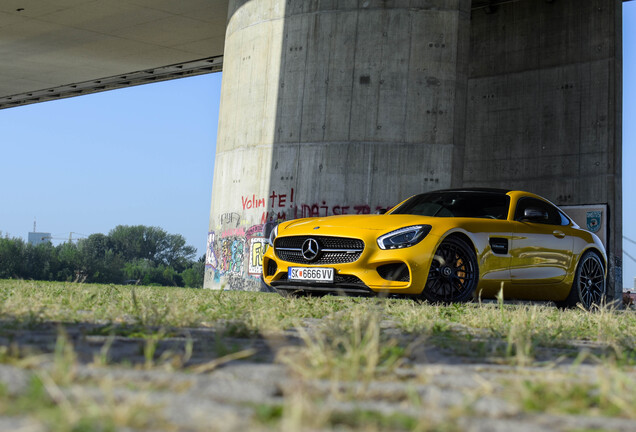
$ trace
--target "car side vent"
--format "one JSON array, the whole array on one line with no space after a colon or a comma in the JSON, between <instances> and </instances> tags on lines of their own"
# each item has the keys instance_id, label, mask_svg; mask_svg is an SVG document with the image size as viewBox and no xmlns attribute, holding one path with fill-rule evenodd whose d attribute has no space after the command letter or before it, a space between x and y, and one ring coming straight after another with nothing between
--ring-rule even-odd
<instances>
[{"instance_id":1,"label":"car side vent","mask_svg":"<svg viewBox=\"0 0 636 432\"><path fill-rule=\"evenodd\" d=\"M410 276L408 268L405 263L395 263L393 264L388 264L380 266L377 269L378 274L384 279L389 281L410 282Z\"/></svg>"},{"instance_id":2,"label":"car side vent","mask_svg":"<svg viewBox=\"0 0 636 432\"><path fill-rule=\"evenodd\" d=\"M508 252L508 240L505 238L491 237L489 240L490 245L493 252L493 253L497 254L506 255Z\"/></svg>"}]
</instances>

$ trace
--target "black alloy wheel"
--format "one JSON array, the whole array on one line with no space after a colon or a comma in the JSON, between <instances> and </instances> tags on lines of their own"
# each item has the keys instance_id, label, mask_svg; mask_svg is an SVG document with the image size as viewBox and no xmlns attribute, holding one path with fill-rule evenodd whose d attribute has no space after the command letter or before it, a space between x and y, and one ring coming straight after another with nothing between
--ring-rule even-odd
<instances>
[{"instance_id":1,"label":"black alloy wheel","mask_svg":"<svg viewBox=\"0 0 636 432\"><path fill-rule=\"evenodd\" d=\"M426 284L422 292L422 296L429 301L437 303L462 302L471 300L477 285L479 276L476 256L474 250L461 239L454 237L449 237L442 242L438 248L433 259Z\"/></svg>"},{"instance_id":2,"label":"black alloy wheel","mask_svg":"<svg viewBox=\"0 0 636 432\"><path fill-rule=\"evenodd\" d=\"M606 292L605 269L603 262L595 252L588 251L583 254L578 264L573 284L569 296L562 302L556 302L558 307L574 307L580 303L585 309L589 310L602 305Z\"/></svg>"}]
</instances>

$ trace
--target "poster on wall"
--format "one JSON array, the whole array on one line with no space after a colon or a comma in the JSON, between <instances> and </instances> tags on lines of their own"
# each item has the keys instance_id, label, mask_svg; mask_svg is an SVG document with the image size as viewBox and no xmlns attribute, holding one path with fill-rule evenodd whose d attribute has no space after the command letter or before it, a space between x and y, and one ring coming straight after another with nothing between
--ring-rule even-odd
<instances>
[{"instance_id":1,"label":"poster on wall","mask_svg":"<svg viewBox=\"0 0 636 432\"><path fill-rule=\"evenodd\" d=\"M560 208L582 228L587 230L597 235L607 250L608 228L608 210L606 204L595 204L593 205L570 205L560 206Z\"/></svg>"}]
</instances>

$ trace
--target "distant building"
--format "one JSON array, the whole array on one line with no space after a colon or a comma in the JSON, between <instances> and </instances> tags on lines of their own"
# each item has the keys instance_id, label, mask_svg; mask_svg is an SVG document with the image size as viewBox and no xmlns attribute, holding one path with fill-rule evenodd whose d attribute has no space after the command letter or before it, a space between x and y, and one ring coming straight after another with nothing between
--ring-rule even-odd
<instances>
[{"instance_id":1,"label":"distant building","mask_svg":"<svg viewBox=\"0 0 636 432\"><path fill-rule=\"evenodd\" d=\"M51 241L51 233L37 232L29 232L28 235L28 243L32 245L36 246L40 244L48 242L49 244Z\"/></svg>"}]
</instances>

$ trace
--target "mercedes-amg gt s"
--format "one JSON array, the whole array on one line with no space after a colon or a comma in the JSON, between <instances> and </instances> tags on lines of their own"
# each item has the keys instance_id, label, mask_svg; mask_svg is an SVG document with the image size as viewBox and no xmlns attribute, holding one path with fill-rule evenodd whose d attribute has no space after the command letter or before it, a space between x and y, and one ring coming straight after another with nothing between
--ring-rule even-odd
<instances>
[{"instance_id":1,"label":"mercedes-amg gt s","mask_svg":"<svg viewBox=\"0 0 636 432\"><path fill-rule=\"evenodd\" d=\"M263 264L263 281L281 293L305 292L368 295L378 294L416 296L435 302L459 302L477 298L493 298L503 288L505 299L551 300L562 306L573 306L580 302L586 308L602 303L606 290L607 256L603 245L597 236L577 226L564 212L544 198L527 192L489 189L456 189L431 192L410 197L383 215L351 215L298 219L281 223L272 230Z\"/></svg>"}]
</instances>

